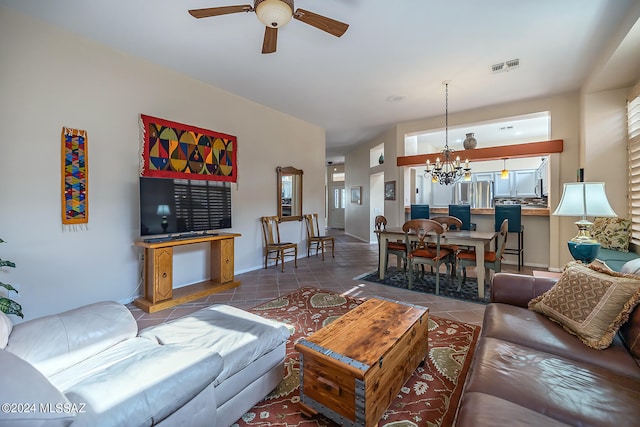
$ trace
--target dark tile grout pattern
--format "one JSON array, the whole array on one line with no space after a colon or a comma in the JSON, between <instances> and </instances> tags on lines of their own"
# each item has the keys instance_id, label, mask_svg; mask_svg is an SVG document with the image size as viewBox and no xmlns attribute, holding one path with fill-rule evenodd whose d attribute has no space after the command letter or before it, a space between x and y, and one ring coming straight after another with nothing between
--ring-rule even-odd
<instances>
[{"instance_id":1,"label":"dark tile grout pattern","mask_svg":"<svg viewBox=\"0 0 640 427\"><path fill-rule=\"evenodd\" d=\"M336 255L333 259L330 254L323 261L320 254L298 259L298 268L294 268L293 262L289 261L285 264L285 272L271 264L268 269L260 269L237 275L235 279L241 282L241 286L154 313L146 313L131 304L128 305L140 329L177 318L213 304L226 304L243 309L248 309L284 295L302 287L314 287L352 296L367 298L378 296L428 307L430 315L477 325L481 325L485 307L483 304L463 301L356 280L354 278L377 268L378 256L377 244L368 244L345 234L340 230L328 230L336 238ZM503 264L503 271L517 272L517 265ZM524 267L520 274L531 274L531 268ZM299 253L306 254L306 247L299 247ZM476 276L471 268L467 270L469 276ZM393 263L394 257L389 258Z\"/></svg>"}]
</instances>

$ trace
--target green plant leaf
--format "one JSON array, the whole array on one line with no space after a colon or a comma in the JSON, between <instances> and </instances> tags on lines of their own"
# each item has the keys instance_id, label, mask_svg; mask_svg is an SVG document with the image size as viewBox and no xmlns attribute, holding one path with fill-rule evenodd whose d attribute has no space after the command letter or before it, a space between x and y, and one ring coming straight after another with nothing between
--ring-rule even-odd
<instances>
[{"instance_id":1,"label":"green plant leaf","mask_svg":"<svg viewBox=\"0 0 640 427\"><path fill-rule=\"evenodd\" d=\"M4 297L0 297L0 310L6 314L13 314L18 316L24 318L21 305L14 301L10 299Z\"/></svg>"},{"instance_id":2,"label":"green plant leaf","mask_svg":"<svg viewBox=\"0 0 640 427\"><path fill-rule=\"evenodd\" d=\"M18 290L13 287L12 285L1 282L0 283L0 287L3 287L9 291L13 291L17 293L18 293Z\"/></svg>"},{"instance_id":3,"label":"green plant leaf","mask_svg":"<svg viewBox=\"0 0 640 427\"><path fill-rule=\"evenodd\" d=\"M0 259L0 267L11 267L16 268L15 263L11 262L12 261L4 260Z\"/></svg>"}]
</instances>

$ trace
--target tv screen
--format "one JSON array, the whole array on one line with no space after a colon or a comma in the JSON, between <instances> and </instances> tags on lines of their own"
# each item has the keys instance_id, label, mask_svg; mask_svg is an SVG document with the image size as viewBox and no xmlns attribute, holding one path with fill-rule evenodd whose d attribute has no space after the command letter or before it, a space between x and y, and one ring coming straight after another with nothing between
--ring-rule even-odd
<instances>
[{"instance_id":1,"label":"tv screen","mask_svg":"<svg viewBox=\"0 0 640 427\"><path fill-rule=\"evenodd\" d=\"M231 227L231 192L230 183L226 182L197 180L140 177L139 193L140 207L141 236L198 232L222 229Z\"/></svg>"}]
</instances>

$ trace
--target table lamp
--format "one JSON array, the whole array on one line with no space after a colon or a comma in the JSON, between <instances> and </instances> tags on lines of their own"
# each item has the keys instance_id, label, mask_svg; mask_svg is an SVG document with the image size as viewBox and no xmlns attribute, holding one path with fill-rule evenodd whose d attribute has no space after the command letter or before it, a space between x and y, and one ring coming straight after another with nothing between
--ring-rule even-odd
<instances>
[{"instance_id":1,"label":"table lamp","mask_svg":"<svg viewBox=\"0 0 640 427\"><path fill-rule=\"evenodd\" d=\"M167 216L171 214L169 205L158 205L157 210L157 215L162 217L161 225L164 233L165 232L166 232L168 225Z\"/></svg>"},{"instance_id":2,"label":"table lamp","mask_svg":"<svg viewBox=\"0 0 640 427\"><path fill-rule=\"evenodd\" d=\"M585 263L589 263L596 259L601 245L590 234L589 230L593 222L587 221L587 216L612 217L617 216L609 204L605 191L605 182L576 182L574 183L565 183L562 196L559 205L552 215L561 216L579 216L581 219L575 222L579 230L578 234L568 242L568 247L571 254L575 260Z\"/></svg>"}]
</instances>

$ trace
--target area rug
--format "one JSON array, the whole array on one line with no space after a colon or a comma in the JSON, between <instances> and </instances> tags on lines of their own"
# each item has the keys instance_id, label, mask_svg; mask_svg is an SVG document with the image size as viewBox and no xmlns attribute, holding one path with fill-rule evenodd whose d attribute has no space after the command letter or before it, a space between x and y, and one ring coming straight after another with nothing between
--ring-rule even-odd
<instances>
[{"instance_id":1,"label":"area rug","mask_svg":"<svg viewBox=\"0 0 640 427\"><path fill-rule=\"evenodd\" d=\"M405 384L379 422L378 426L430 426L451 426L481 327L429 316L429 352L428 363L417 369ZM287 355L285 361L285 377L276 389L244 415L234 426L338 426L334 422L320 415L308 419L299 412L299 387L300 383L299 354L293 347L297 341L312 334L365 301L316 288L303 288L292 293L251 309L253 313L285 323L289 328L292 334L287 343Z\"/></svg>"},{"instance_id":2,"label":"area rug","mask_svg":"<svg viewBox=\"0 0 640 427\"><path fill-rule=\"evenodd\" d=\"M491 290L489 285L485 284L485 291L484 298L479 298L477 288L477 282L476 278L467 277L466 281L462 286L460 291L457 290L458 283L455 277L450 285L445 274L441 273L440 280L439 295L447 297L480 303L489 304ZM370 282L377 283L404 289L408 289L408 280L402 270L395 267L388 267L384 279L380 280L377 270L356 277L355 279ZM435 294L435 275L427 271L424 276L418 275L414 276L412 290L426 293Z\"/></svg>"}]
</instances>

